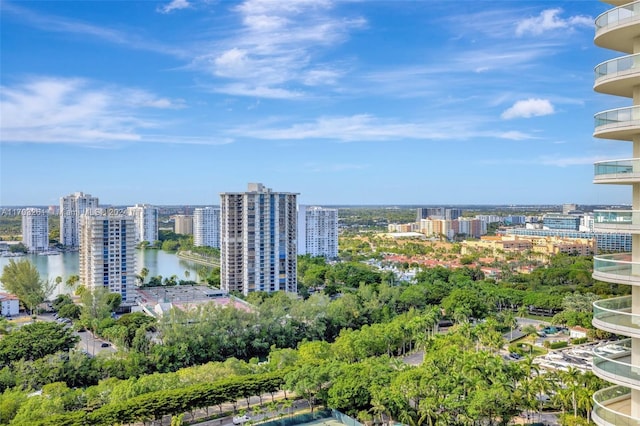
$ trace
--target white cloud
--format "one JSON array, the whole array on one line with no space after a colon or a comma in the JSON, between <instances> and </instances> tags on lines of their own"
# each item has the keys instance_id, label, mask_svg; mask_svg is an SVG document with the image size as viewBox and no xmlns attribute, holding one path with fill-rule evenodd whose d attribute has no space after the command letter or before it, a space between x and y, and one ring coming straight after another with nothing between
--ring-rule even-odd
<instances>
[{"instance_id":1,"label":"white cloud","mask_svg":"<svg viewBox=\"0 0 640 426\"><path fill-rule=\"evenodd\" d=\"M334 64L315 65L314 61L323 51L343 42L354 29L362 28L366 23L364 19L332 16L333 0L248 0L232 9L238 15L243 26L228 38L217 41L215 48L194 58L190 67L204 71L220 79L227 79L215 91L242 96L257 96L287 98L305 96L304 90L319 86L334 85L344 72Z\"/></svg>"},{"instance_id":2,"label":"white cloud","mask_svg":"<svg viewBox=\"0 0 640 426\"><path fill-rule=\"evenodd\" d=\"M521 132L509 131L489 131L473 128L464 128L463 120L447 121L430 120L428 124L411 122L401 122L394 120L386 120L367 114L359 114L350 116L321 117L313 121L289 125L288 127L276 127L272 121L269 125L235 128L231 133L240 136L268 140L294 140L317 139L333 140L345 142L364 141L397 141L405 139L416 140L462 140L474 138L492 138L514 140L532 139L533 137Z\"/></svg>"},{"instance_id":3,"label":"white cloud","mask_svg":"<svg viewBox=\"0 0 640 426\"><path fill-rule=\"evenodd\" d=\"M531 98L530 99L518 101L512 106L503 112L501 116L503 119L524 118L528 118L536 116L540 116L549 115L554 113L554 108L550 101L545 99Z\"/></svg>"},{"instance_id":4,"label":"white cloud","mask_svg":"<svg viewBox=\"0 0 640 426\"><path fill-rule=\"evenodd\" d=\"M60 143L74 143L92 146L101 143L128 142L217 143L228 143L214 138L149 135L149 130L162 128L166 123L155 116L151 111L185 107L182 99L176 102L166 98L162 98L140 89L99 85L94 82L77 78L34 77L20 84L0 87L0 130L3 142Z\"/></svg>"},{"instance_id":5,"label":"white cloud","mask_svg":"<svg viewBox=\"0 0 640 426\"><path fill-rule=\"evenodd\" d=\"M174 10L178 10L185 9L191 7L191 4L187 1L189 0L172 0L170 3L158 8L157 10L158 12L166 14L171 12Z\"/></svg>"},{"instance_id":6,"label":"white cloud","mask_svg":"<svg viewBox=\"0 0 640 426\"><path fill-rule=\"evenodd\" d=\"M563 11L558 8L553 9L547 9L541 12L538 16L525 19L518 22L515 32L519 36L527 34L540 35L553 30L573 30L577 27L586 27L591 28L593 25L593 18L581 15L572 16L564 19L559 16Z\"/></svg>"},{"instance_id":7,"label":"white cloud","mask_svg":"<svg viewBox=\"0 0 640 426\"><path fill-rule=\"evenodd\" d=\"M146 39L135 34L127 33L107 27L99 26L80 21L53 15L48 15L40 14L8 2L2 2L2 12L17 15L27 23L35 27L44 31L75 34L94 38L135 49L160 53L170 55L175 57L184 58L188 56L184 48L175 48L171 46Z\"/></svg>"}]
</instances>

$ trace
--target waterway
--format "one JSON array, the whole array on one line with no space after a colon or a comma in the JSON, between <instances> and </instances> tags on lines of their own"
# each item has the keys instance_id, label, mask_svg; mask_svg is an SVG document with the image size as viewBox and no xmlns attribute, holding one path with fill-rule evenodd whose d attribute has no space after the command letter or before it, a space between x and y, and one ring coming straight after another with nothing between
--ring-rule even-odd
<instances>
[{"instance_id":1,"label":"waterway","mask_svg":"<svg viewBox=\"0 0 640 426\"><path fill-rule=\"evenodd\" d=\"M180 279L198 280L197 271L203 266L190 261L178 258L176 254L158 250L146 250L136 249L136 275L145 267L150 271L147 278L160 275L164 278L175 275ZM58 276L62 277L62 283L54 290L54 294L69 292L64 283L70 276L79 274L79 252L68 252L57 255L50 255L46 256L33 254L17 257L0 257L0 274L5 265L9 264L11 259L17 260L28 259L36 266L42 278L54 281Z\"/></svg>"}]
</instances>

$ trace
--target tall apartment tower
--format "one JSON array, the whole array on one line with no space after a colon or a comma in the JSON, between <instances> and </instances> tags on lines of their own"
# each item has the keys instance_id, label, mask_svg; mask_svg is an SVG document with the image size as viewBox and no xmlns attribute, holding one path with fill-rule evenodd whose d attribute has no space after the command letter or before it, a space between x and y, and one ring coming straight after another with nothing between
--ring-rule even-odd
<instances>
[{"instance_id":1,"label":"tall apartment tower","mask_svg":"<svg viewBox=\"0 0 640 426\"><path fill-rule=\"evenodd\" d=\"M298 211L298 254L302 255L307 254L314 256L322 256L328 259L333 259L338 257L338 210L313 206L299 206Z\"/></svg>"},{"instance_id":2,"label":"tall apartment tower","mask_svg":"<svg viewBox=\"0 0 640 426\"><path fill-rule=\"evenodd\" d=\"M98 209L98 198L82 192L76 192L76 193L60 198L60 243L65 246L71 248L79 248L79 235L80 217L86 210Z\"/></svg>"},{"instance_id":3,"label":"tall apartment tower","mask_svg":"<svg viewBox=\"0 0 640 426\"><path fill-rule=\"evenodd\" d=\"M282 290L289 292L297 292L297 223L296 207L297 193L275 192L259 183L249 183L247 192L235 193L221 193L220 223L221 241L221 289L228 291L239 291L246 295L254 291L272 292Z\"/></svg>"},{"instance_id":4,"label":"tall apartment tower","mask_svg":"<svg viewBox=\"0 0 640 426\"><path fill-rule=\"evenodd\" d=\"M631 295L594 302L593 326L628 338L616 342L617 352L607 351L605 346L594 349L593 370L595 374L614 385L594 393L593 421L597 424L603 426L640 424L640 316L640 48L640 8L637 2L621 0L607 0L613 7L596 18L595 45L612 50L617 57L595 66L595 92L619 97L630 106L600 112L595 115L594 137L631 143L631 158L627 159L596 162L594 170L594 184L606 184L627 185L631 190L632 210L594 211L594 231L604 231L631 234L631 253L604 254L595 256L593 278L604 282L631 285ZM598 243L598 251L603 250Z\"/></svg>"},{"instance_id":5,"label":"tall apartment tower","mask_svg":"<svg viewBox=\"0 0 640 426\"><path fill-rule=\"evenodd\" d=\"M193 235L193 216L189 215L174 215L174 231L176 234L189 235Z\"/></svg>"},{"instance_id":6,"label":"tall apartment tower","mask_svg":"<svg viewBox=\"0 0 640 426\"><path fill-rule=\"evenodd\" d=\"M152 244L158 240L158 208L147 204L136 204L135 206L127 208L127 214L133 217L135 226L135 239L136 243L140 243L146 241Z\"/></svg>"},{"instance_id":7,"label":"tall apartment tower","mask_svg":"<svg viewBox=\"0 0 640 426\"><path fill-rule=\"evenodd\" d=\"M193 226L194 246L204 246L218 248L220 247L220 209L209 207L199 208L194 209L193 218Z\"/></svg>"},{"instance_id":8,"label":"tall apartment tower","mask_svg":"<svg viewBox=\"0 0 640 426\"><path fill-rule=\"evenodd\" d=\"M36 252L47 251L49 247L49 237L48 214L45 210L33 208L23 209L22 216L22 242L27 248L29 252Z\"/></svg>"},{"instance_id":9,"label":"tall apartment tower","mask_svg":"<svg viewBox=\"0 0 640 426\"><path fill-rule=\"evenodd\" d=\"M81 283L91 290L101 287L108 289L111 293L119 293L124 301L131 301L134 297L132 291L135 285L136 264L135 249L135 225L133 217L128 215L94 215L86 214L81 216L80 225L79 277Z\"/></svg>"}]
</instances>

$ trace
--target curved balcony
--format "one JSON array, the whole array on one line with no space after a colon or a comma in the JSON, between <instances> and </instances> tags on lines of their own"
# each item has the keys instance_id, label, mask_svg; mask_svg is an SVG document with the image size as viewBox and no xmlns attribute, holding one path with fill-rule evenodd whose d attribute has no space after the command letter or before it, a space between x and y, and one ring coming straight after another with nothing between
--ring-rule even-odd
<instances>
[{"instance_id":1,"label":"curved balcony","mask_svg":"<svg viewBox=\"0 0 640 426\"><path fill-rule=\"evenodd\" d=\"M593 351L593 372L603 379L613 383L634 388L640 390L640 366L633 366L631 363L631 339L626 339L612 344L596 347Z\"/></svg>"},{"instance_id":2,"label":"curved balcony","mask_svg":"<svg viewBox=\"0 0 640 426\"><path fill-rule=\"evenodd\" d=\"M598 16L595 21L596 29L594 42L597 46L630 54L633 53L633 39L640 34L640 2L635 2L626 4L607 11Z\"/></svg>"},{"instance_id":3,"label":"curved balcony","mask_svg":"<svg viewBox=\"0 0 640 426\"><path fill-rule=\"evenodd\" d=\"M594 256L594 265L593 278L604 282L634 285L640 285L640 262L631 262L631 253L617 253L617 254Z\"/></svg>"},{"instance_id":4,"label":"curved balcony","mask_svg":"<svg viewBox=\"0 0 640 426\"><path fill-rule=\"evenodd\" d=\"M633 97L633 87L640 84L640 54L635 54L613 59L602 63L595 67L595 76L594 91L601 93L631 98Z\"/></svg>"},{"instance_id":5,"label":"curved balcony","mask_svg":"<svg viewBox=\"0 0 640 426\"><path fill-rule=\"evenodd\" d=\"M594 137L609 139L622 140L631 141L633 136L640 133L640 106L626 107L601 112L595 115L595 126Z\"/></svg>"},{"instance_id":6,"label":"curved balcony","mask_svg":"<svg viewBox=\"0 0 640 426\"><path fill-rule=\"evenodd\" d=\"M616 334L624 335L630 337L640 337L640 315L630 313L632 303L631 296L624 296L615 298L599 300L593 303L594 310L592 323L596 328Z\"/></svg>"},{"instance_id":7,"label":"curved balcony","mask_svg":"<svg viewBox=\"0 0 640 426\"><path fill-rule=\"evenodd\" d=\"M640 210L594 210L594 231L616 231L626 233L640 233Z\"/></svg>"},{"instance_id":8,"label":"curved balcony","mask_svg":"<svg viewBox=\"0 0 640 426\"><path fill-rule=\"evenodd\" d=\"M640 182L640 158L636 159L629 159L602 161L594 164L594 178L593 183L598 184L630 184Z\"/></svg>"},{"instance_id":9,"label":"curved balcony","mask_svg":"<svg viewBox=\"0 0 640 426\"><path fill-rule=\"evenodd\" d=\"M640 426L640 420L630 416L631 408L630 393L630 389L622 386L615 386L600 390L594 393L593 398L595 404L592 413L592 419L598 426Z\"/></svg>"}]
</instances>

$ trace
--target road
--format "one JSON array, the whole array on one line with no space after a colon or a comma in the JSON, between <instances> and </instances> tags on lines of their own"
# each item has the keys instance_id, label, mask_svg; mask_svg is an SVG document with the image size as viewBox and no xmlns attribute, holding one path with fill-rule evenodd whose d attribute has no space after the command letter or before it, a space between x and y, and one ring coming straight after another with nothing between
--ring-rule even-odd
<instances>
[{"instance_id":1,"label":"road","mask_svg":"<svg viewBox=\"0 0 640 426\"><path fill-rule=\"evenodd\" d=\"M280 410L276 413L271 412L267 414L261 414L255 415L249 414L252 423L256 423L268 419L277 419L280 413L286 414L285 416L293 414L298 410L309 409L309 406L307 402L303 400L296 400L290 409L286 410ZM202 426L237 426L233 424L233 416L229 416L211 420L207 420L199 423L194 423ZM233 408L231 404L226 404L229 406L223 405L223 410L232 410ZM250 408L247 413L251 413Z\"/></svg>"},{"instance_id":2,"label":"road","mask_svg":"<svg viewBox=\"0 0 640 426\"><path fill-rule=\"evenodd\" d=\"M103 340L94 337L90 331L85 331L81 332L74 332L74 335L79 336L80 340L76 346L78 350L84 351L91 355L96 355L102 352L108 352L113 353L117 351L111 344ZM44 321L55 322L54 314L50 313L42 314L37 316L37 321ZM102 343L108 343L109 347L102 347Z\"/></svg>"}]
</instances>

